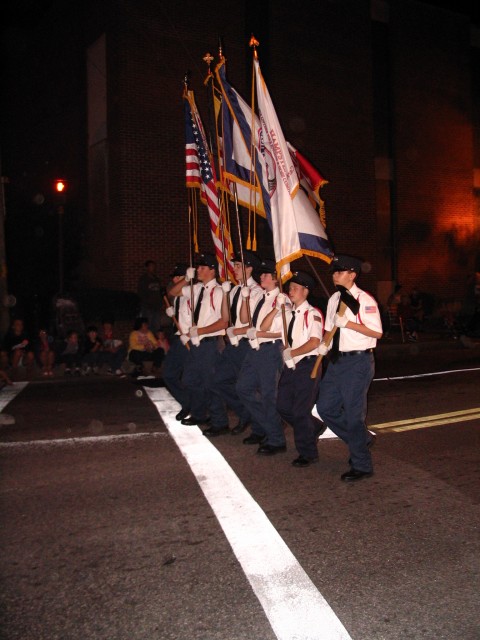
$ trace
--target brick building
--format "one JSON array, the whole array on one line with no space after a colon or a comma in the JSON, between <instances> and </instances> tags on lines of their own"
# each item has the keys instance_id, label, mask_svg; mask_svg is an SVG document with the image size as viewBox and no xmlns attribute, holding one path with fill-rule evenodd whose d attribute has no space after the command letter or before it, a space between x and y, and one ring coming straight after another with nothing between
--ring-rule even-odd
<instances>
[{"instance_id":1,"label":"brick building","mask_svg":"<svg viewBox=\"0 0 480 640\"><path fill-rule=\"evenodd\" d=\"M220 35L224 44L229 81L249 100L252 56L247 44L252 31L260 41L260 63L286 136L330 181L323 189L329 236L336 251L362 255L372 266L361 282L384 301L396 280L408 290L415 286L443 298L464 298L475 271L479 271L480 115L480 28L471 15L412 0L307 0L292 14L292 3L282 0L211 3L207 8L191 0L174 3L161 0L63 2L52 0L48 8L5 30L3 42L8 54L3 83L10 89L2 120L3 172L9 179L6 194L8 218L7 235L10 287L22 294L22 287L39 288L46 277L55 286L57 224L49 188L54 177L66 177L70 185L64 221L67 273L76 286L133 291L145 259L156 259L160 274L166 281L173 263L188 257L187 193L184 184L184 145L182 83L187 69L206 125L212 123L203 81L208 69L202 59L207 50L216 55ZM204 250L212 250L204 208L200 242ZM260 253L271 246L267 229L260 232ZM318 273L330 285L326 264L317 261ZM23 228L23 252L16 233ZM24 254L30 233L32 252Z\"/></svg>"}]
</instances>

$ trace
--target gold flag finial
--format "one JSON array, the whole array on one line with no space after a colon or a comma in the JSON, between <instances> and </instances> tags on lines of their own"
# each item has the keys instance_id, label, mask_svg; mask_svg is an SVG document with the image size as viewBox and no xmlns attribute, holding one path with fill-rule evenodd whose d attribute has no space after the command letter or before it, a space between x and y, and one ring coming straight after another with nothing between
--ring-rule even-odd
<instances>
[{"instance_id":1,"label":"gold flag finial","mask_svg":"<svg viewBox=\"0 0 480 640\"><path fill-rule=\"evenodd\" d=\"M253 34L252 34L249 42L249 46L252 47L253 47L254 53L254 57L257 58L258 56L257 52L257 48L260 44L258 40L255 38Z\"/></svg>"},{"instance_id":2,"label":"gold flag finial","mask_svg":"<svg viewBox=\"0 0 480 640\"><path fill-rule=\"evenodd\" d=\"M206 86L212 77L213 79L213 74L211 70L211 64L214 59L214 58L209 51L202 57L203 61L207 64L208 68L208 70L207 75L205 79L204 83Z\"/></svg>"},{"instance_id":3,"label":"gold flag finial","mask_svg":"<svg viewBox=\"0 0 480 640\"><path fill-rule=\"evenodd\" d=\"M210 68L212 61L213 63L214 58L209 51L204 55L203 60L208 66Z\"/></svg>"}]
</instances>

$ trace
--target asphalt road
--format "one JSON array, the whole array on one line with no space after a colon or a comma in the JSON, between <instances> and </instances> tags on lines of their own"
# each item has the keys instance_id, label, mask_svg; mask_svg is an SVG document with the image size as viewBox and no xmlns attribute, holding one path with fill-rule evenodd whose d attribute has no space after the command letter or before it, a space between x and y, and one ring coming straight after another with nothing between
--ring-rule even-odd
<instances>
[{"instance_id":1,"label":"asphalt road","mask_svg":"<svg viewBox=\"0 0 480 640\"><path fill-rule=\"evenodd\" d=\"M133 382L103 377L32 382L4 409L16 422L0 429L1 492L1 589L0 638L21 640L272 640L280 635L274 630L235 553L189 465L146 394L138 397ZM373 452L376 475L349 487L338 480L347 467L348 452L339 440L319 441L320 464L303 470L289 465L295 455L291 433L287 427L288 452L270 459L259 457L237 437L223 436L213 442L340 620L353 640L479 640L478 594L480 587L480 485L478 481L480 441L480 371L465 371L480 367L480 348L465 349L453 344L438 348L433 342L431 347L412 345L378 351L376 379L370 391L369 424L379 434ZM290 639L332 639L331 628L312 628L308 635L291 633ZM461 372L405 379L395 378L457 369ZM217 489L221 497L223 487L220 477Z\"/></svg>"}]
</instances>

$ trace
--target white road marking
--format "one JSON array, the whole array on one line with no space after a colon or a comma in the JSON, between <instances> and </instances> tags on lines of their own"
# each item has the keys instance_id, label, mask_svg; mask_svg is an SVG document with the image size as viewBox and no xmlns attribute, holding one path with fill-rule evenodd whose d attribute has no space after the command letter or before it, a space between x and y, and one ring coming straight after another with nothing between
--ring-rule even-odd
<instances>
[{"instance_id":1,"label":"white road marking","mask_svg":"<svg viewBox=\"0 0 480 640\"><path fill-rule=\"evenodd\" d=\"M28 382L16 382L11 385L5 385L0 392L0 413L28 384Z\"/></svg>"},{"instance_id":2,"label":"white road marking","mask_svg":"<svg viewBox=\"0 0 480 640\"><path fill-rule=\"evenodd\" d=\"M376 378L373 379L373 382L387 381L398 380L404 380L435 376L440 375L444 375L454 373L470 372L475 371L480 371L480 368L472 368L449 370L411 375L399 376Z\"/></svg>"},{"instance_id":3,"label":"white road marking","mask_svg":"<svg viewBox=\"0 0 480 640\"><path fill-rule=\"evenodd\" d=\"M189 464L267 616L278 640L352 640L350 636L327 602L310 579L258 504L249 493L221 454L202 433L198 427L184 427L175 418L175 413L179 411L179 404L172 411L172 398L165 388L145 388L146 392L156 407L169 432Z\"/></svg>"},{"instance_id":4,"label":"white road marking","mask_svg":"<svg viewBox=\"0 0 480 640\"><path fill-rule=\"evenodd\" d=\"M169 435L165 432L137 432L139 433L117 434L79 437L38 440L17 441L0 443L0 449L17 448L24 448L29 447L33 448L38 447L72 446L73 445L109 442L121 440L139 439L151 437L165 437Z\"/></svg>"}]
</instances>

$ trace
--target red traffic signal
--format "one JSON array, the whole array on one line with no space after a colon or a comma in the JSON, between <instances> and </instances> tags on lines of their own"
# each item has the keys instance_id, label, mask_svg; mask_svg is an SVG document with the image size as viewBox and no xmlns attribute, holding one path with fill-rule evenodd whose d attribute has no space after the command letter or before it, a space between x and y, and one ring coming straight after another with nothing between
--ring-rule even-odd
<instances>
[{"instance_id":1,"label":"red traffic signal","mask_svg":"<svg viewBox=\"0 0 480 640\"><path fill-rule=\"evenodd\" d=\"M56 179L54 182L54 200L57 205L62 205L66 204L66 202L68 187L67 181L64 179Z\"/></svg>"}]
</instances>

